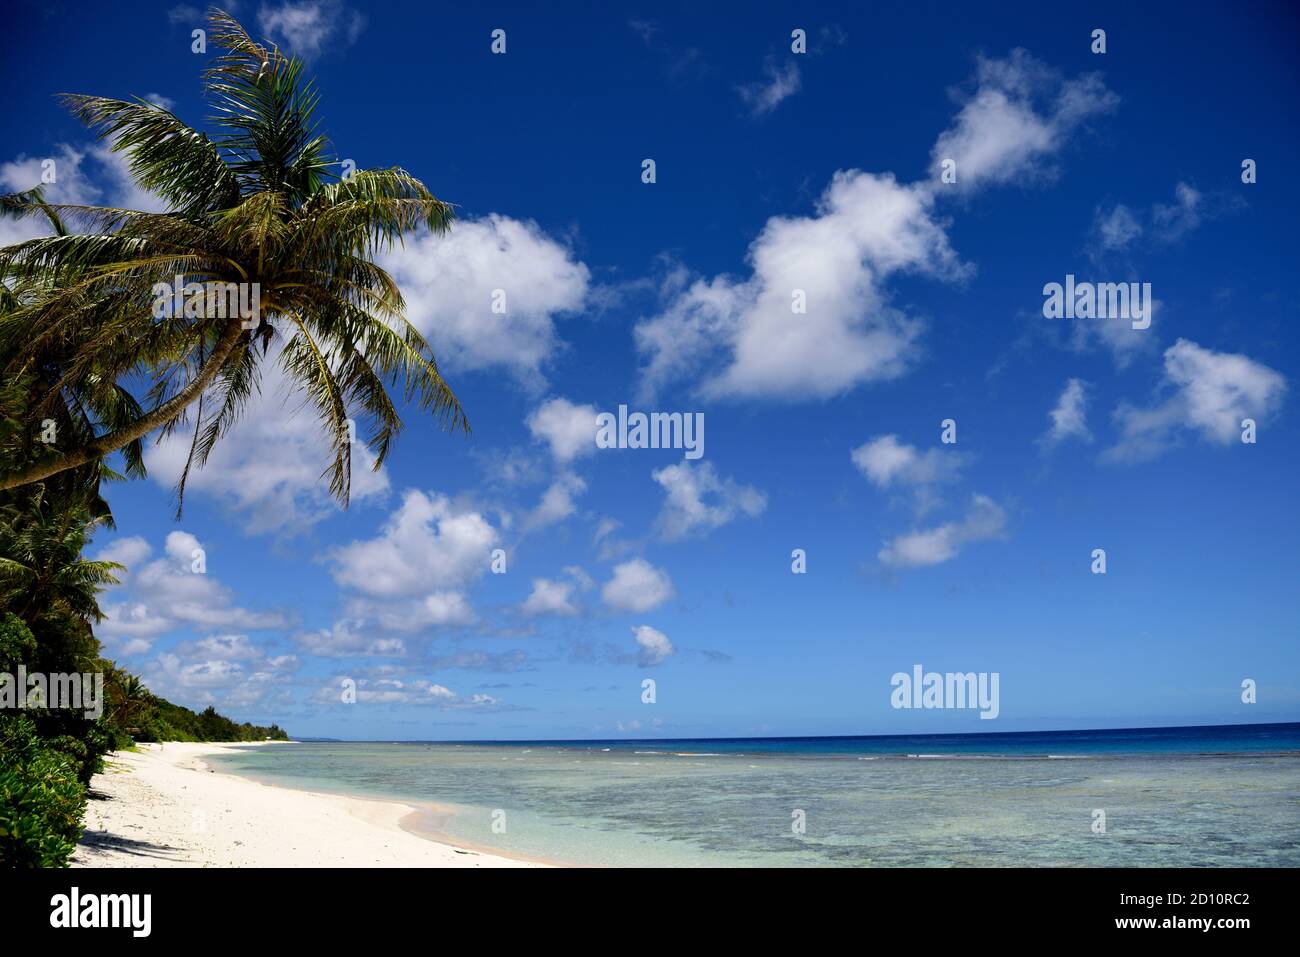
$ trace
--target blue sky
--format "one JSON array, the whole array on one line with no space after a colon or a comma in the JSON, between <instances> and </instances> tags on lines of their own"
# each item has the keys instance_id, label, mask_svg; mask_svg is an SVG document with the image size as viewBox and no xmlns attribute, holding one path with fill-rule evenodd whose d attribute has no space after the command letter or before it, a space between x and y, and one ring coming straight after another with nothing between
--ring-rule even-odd
<instances>
[{"instance_id":1,"label":"blue sky","mask_svg":"<svg viewBox=\"0 0 1300 957\"><path fill-rule=\"evenodd\" d=\"M118 531L94 545L131 568L99 633L111 653L171 699L322 737L438 739L888 733L1296 720L1300 710L1297 616L1296 242L1295 13L1284 6L1095 5L1047 11L1026 3L962 10L943 5L621 5L488 6L464 12L417 4L243 3L234 8L248 27L304 54L320 83L323 129L357 167L404 165L460 211L448 237L417 236L386 261L471 418L471 437L441 435L415 411L381 474L355 474L351 509L339 511L316 478L328 461L320 436L268 371L262 397L191 488L180 523L171 497L179 446L153 448L150 479L112 488ZM13 108L0 118L0 188L29 188L55 158L58 200L148 205L115 162L51 98L61 91L153 98L196 125L206 114L190 34L202 17L188 6L124 3L98 12L61 4L19 5L23 54L0 65ZM1000 673L1000 716L890 708L890 676L920 663L928 670ZM706 453L594 447L593 416L618 408L704 413ZM1073 273L1080 281L1150 283L1156 306L1149 330L1119 319L1044 319L1042 288ZM339 701L342 678L358 683L358 703ZM1239 441L1243 417L1257 420L1257 442ZM1258 682L1258 704L1241 703L1245 678ZM1106 549L1106 575L1090 572L1094 548ZM807 553L807 573L791 573L792 549ZM941 443L942 420L956 420L956 444ZM795 28L807 31L807 53L790 52ZM506 30L505 55L489 50L495 28ZM642 703L642 679L655 679L657 702ZM1241 182L1245 158L1257 161L1257 183ZM492 549L505 550L505 574L490 571ZM490 311L495 289L506 291L506 315ZM793 289L807 294L807 313L791 311ZM1106 53L1091 52L1095 28L1106 30ZM955 160L956 183L942 182L942 160Z\"/></svg>"}]
</instances>

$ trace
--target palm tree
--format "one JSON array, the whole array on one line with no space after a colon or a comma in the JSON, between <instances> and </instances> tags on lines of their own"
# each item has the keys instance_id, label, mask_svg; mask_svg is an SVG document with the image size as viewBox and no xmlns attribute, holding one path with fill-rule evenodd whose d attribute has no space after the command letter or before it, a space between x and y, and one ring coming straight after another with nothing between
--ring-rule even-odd
<instances>
[{"instance_id":1,"label":"palm tree","mask_svg":"<svg viewBox=\"0 0 1300 957\"><path fill-rule=\"evenodd\" d=\"M152 711L151 695L139 677L119 668L111 662L105 662L106 686L110 707L110 722L128 733L138 733L138 719L148 715Z\"/></svg>"},{"instance_id":2,"label":"palm tree","mask_svg":"<svg viewBox=\"0 0 1300 957\"><path fill-rule=\"evenodd\" d=\"M97 423L94 436L6 470L0 490L34 482L102 459L161 428L163 434L188 423L188 409L197 403L190 455L178 487L180 497L191 465L202 465L253 394L273 341L281 367L305 392L331 440L330 489L346 505L351 473L349 409L356 409L378 470L402 424L388 389L398 387L446 429L468 431L468 422L422 335L406 319L400 290L374 258L421 225L438 234L448 229L454 213L417 179L400 168L365 170L337 179L313 118L318 98L298 59L254 41L232 16L210 10L210 41L223 51L204 76L218 131L213 140L155 104L83 95L62 97L77 116L127 156L134 180L169 203L168 213L30 202L16 204L16 212L37 215L44 209L87 230L25 241L0 250L0 276L13 286L44 286L40 297L0 316L0 355L6 378L27 381L55 355L58 375L31 401L26 424L34 430L49 408L83 408ZM192 283L257 284L261 309L250 325L210 309L155 310L155 283L170 283L177 275ZM123 420L122 385L147 380L142 404Z\"/></svg>"},{"instance_id":3,"label":"palm tree","mask_svg":"<svg viewBox=\"0 0 1300 957\"><path fill-rule=\"evenodd\" d=\"M75 445L83 445L97 438L97 426L103 424L111 429L125 425L140 417L141 407L129 390L118 384L102 389L54 389L73 353L69 348L57 349L49 347L27 364L27 374L5 379L0 385L0 458L14 465L57 459L60 454L52 438L65 435ZM111 511L99 490L100 482L124 479L103 460L95 460L50 476L44 482L47 493L57 500L85 502L94 517L110 528L114 527ZM45 200L41 186L22 193L0 196L0 218L17 218L37 212L45 217L56 236L67 236L67 226ZM0 317L39 302L52 289L44 276L33 276L22 282L0 283ZM145 473L140 439L122 447L126 476L142 477ZM18 501L24 493L14 489L0 490L0 508ZM36 415L32 400L49 395L60 401L45 401ZM33 419L41 421L38 432L29 427ZM0 368L9 365L0 353Z\"/></svg>"},{"instance_id":4,"label":"palm tree","mask_svg":"<svg viewBox=\"0 0 1300 957\"><path fill-rule=\"evenodd\" d=\"M97 526L104 522L92 516L84 502L63 502L53 499L42 485L0 508L0 606L15 613L35 628L47 617L88 622L103 620L97 596L101 587L119 583L114 573L124 567L116 562L85 560L81 553Z\"/></svg>"}]
</instances>

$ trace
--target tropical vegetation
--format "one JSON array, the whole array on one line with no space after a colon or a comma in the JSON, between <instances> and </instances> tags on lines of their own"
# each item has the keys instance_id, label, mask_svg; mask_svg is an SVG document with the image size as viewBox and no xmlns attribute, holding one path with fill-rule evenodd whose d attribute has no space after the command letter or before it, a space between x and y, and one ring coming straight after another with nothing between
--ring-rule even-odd
<instances>
[{"instance_id":1,"label":"tropical vegetation","mask_svg":"<svg viewBox=\"0 0 1300 957\"><path fill-rule=\"evenodd\" d=\"M91 129L125 157L134 182L166 205L163 212L55 203L40 186L0 198L0 215L42 223L44 234L0 249L0 672L102 673L106 703L98 718L68 708L0 707L0 866L64 866L80 837L88 786L109 752L140 741L285 739L282 728L238 724L209 707L200 714L165 700L104 655L94 629L103 620L100 591L116 583L122 566L86 556L95 532L115 525L103 487L146 475L145 442L184 434L190 453L177 485L178 516L188 477L240 419L271 363L304 392L331 445L323 475L341 504L349 501L354 437L366 443L377 470L403 426L398 404L411 403L449 430L469 431L466 417L422 334L406 319L401 291L377 261L382 252L414 230L446 231L454 211L402 168L349 171L345 176L317 127L318 96L300 60L253 38L228 13L211 10L208 40L220 51L203 77L212 113L207 131L187 124L170 110L146 101L67 93L61 100ZM255 289L253 315L216 308L203 290L235 287Z\"/></svg>"}]
</instances>

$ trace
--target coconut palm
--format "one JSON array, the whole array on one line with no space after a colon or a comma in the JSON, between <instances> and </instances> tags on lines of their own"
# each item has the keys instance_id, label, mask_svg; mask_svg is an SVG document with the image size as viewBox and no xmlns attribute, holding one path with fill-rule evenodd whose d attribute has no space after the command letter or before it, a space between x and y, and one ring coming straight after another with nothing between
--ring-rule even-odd
<instances>
[{"instance_id":1,"label":"coconut palm","mask_svg":"<svg viewBox=\"0 0 1300 957\"><path fill-rule=\"evenodd\" d=\"M51 408L78 407L98 423L93 438L57 444L58 453L4 467L0 490L34 482L130 448L156 429L163 435L189 422L189 408L195 406L190 455L178 489L181 496L191 465L201 466L259 387L260 368L273 357L307 396L331 442L330 490L346 504L351 475L351 413L379 468L402 424L389 389L415 401L446 429L469 430L462 407L439 373L427 341L405 318L403 298L393 280L374 259L419 226L443 233L453 218L452 209L402 168L363 170L339 179L314 121L318 97L299 60L253 40L228 13L211 10L209 38L223 52L204 75L208 97L215 111L213 139L156 104L83 95L63 96L74 113L127 157L134 181L169 204L167 213L37 202L17 203L16 212L39 215L43 207L75 229L0 249L0 275L13 287L41 285L40 297L0 316L0 356L6 377L26 380L55 357L58 375L32 398L25 420L33 430ZM155 285L179 276L187 283L257 284L261 307L250 323L207 307L157 310ZM141 392L140 405L125 417L121 390L129 386Z\"/></svg>"},{"instance_id":2,"label":"coconut palm","mask_svg":"<svg viewBox=\"0 0 1300 957\"><path fill-rule=\"evenodd\" d=\"M118 384L106 389L70 387L61 391L54 389L72 352L48 347L27 363L25 374L8 377L0 384L0 459L15 469L22 464L59 459L57 438L62 436L76 446L95 440L100 424L112 429L127 425L140 417L141 407L129 390ZM100 483L124 478L99 459L49 476L43 483L51 497L66 502L85 502L93 516L112 529L114 523L106 501L99 494ZM67 236L66 226L45 200L41 186L23 193L0 196L0 218L17 218L37 212L45 218L56 236ZM42 276L33 276L22 282L0 283L0 317L39 302L52 288ZM136 477L145 475L140 439L121 448L127 475ZM0 508L23 497L19 489L0 490ZM54 396L57 401L44 401L39 416L34 416L33 397ZM38 431L29 426L34 417L41 421ZM9 365L0 353L0 368Z\"/></svg>"},{"instance_id":3,"label":"coconut palm","mask_svg":"<svg viewBox=\"0 0 1300 957\"><path fill-rule=\"evenodd\" d=\"M97 526L102 524L83 503L58 502L39 487L0 509L0 607L34 624L47 616L98 622L103 616L97 597L101 587L120 583L113 573L124 568L117 562L85 560L81 553Z\"/></svg>"}]
</instances>

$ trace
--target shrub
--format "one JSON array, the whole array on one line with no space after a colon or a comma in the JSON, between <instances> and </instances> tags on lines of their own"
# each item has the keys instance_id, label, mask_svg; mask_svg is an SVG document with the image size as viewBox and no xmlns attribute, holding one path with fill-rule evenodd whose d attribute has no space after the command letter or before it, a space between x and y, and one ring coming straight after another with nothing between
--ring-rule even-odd
<instances>
[{"instance_id":1,"label":"shrub","mask_svg":"<svg viewBox=\"0 0 1300 957\"><path fill-rule=\"evenodd\" d=\"M4 713L0 715L0 866L10 868L65 867L82 833L81 819L86 803L85 790L78 779L77 762L37 736L33 722L27 716Z\"/></svg>"}]
</instances>

